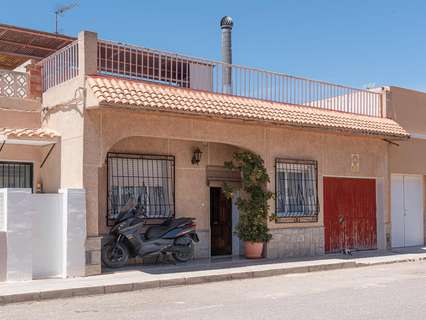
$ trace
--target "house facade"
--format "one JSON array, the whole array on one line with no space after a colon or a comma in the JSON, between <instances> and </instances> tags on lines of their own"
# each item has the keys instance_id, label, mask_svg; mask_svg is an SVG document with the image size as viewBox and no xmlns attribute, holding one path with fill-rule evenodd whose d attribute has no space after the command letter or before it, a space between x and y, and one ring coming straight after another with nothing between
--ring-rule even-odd
<instances>
[{"instance_id":1,"label":"house facade","mask_svg":"<svg viewBox=\"0 0 426 320\"><path fill-rule=\"evenodd\" d=\"M426 197L425 188L426 167L423 159L426 152L426 93L397 87L387 87L382 90L387 95L389 112L392 118L402 125L410 134L410 139L389 145L389 164L391 187L391 225L389 245L393 247L404 247L424 245L425 238L425 201Z\"/></svg>"},{"instance_id":2,"label":"house facade","mask_svg":"<svg viewBox=\"0 0 426 320\"><path fill-rule=\"evenodd\" d=\"M30 99L0 97L0 102L12 99L14 104L0 110L5 116L0 119L5 143L0 158L4 166L24 162L33 162L32 187L35 192L54 192L68 188L85 190L86 226L85 259L87 275L101 273L100 249L115 215L130 197L139 197L143 201L150 225L169 217L194 216L200 240L195 249L195 258L243 254L243 246L232 230L238 220L238 210L235 203L238 192L228 201L221 190L226 182L239 187L240 173L224 169L224 162L231 160L234 153L242 151L254 152L262 157L271 180L267 187L276 195L269 205L278 218L268 223L273 237L266 245L264 255L271 258L320 255L348 249L384 249L394 245L394 174L413 174L408 168L397 166L408 164L400 150L422 141L408 139L410 134L425 134L403 112L405 97L398 102L391 93L393 89L362 90L224 63L183 56L99 39L96 33L84 31L59 50L36 62L29 64L27 76L39 81L39 91ZM424 176L420 160L414 174ZM15 115L23 108L28 119ZM21 141L41 140L25 146ZM4 181L2 187L12 187Z\"/></svg>"}]
</instances>

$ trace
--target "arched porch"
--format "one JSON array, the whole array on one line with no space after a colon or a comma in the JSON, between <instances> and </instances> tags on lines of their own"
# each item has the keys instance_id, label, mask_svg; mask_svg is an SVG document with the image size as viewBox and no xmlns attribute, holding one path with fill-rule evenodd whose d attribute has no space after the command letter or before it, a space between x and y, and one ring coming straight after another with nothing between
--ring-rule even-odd
<instances>
[{"instance_id":1,"label":"arched porch","mask_svg":"<svg viewBox=\"0 0 426 320\"><path fill-rule=\"evenodd\" d=\"M216 246L230 246L231 250L213 250L215 254L222 252L235 255L239 254L239 242L232 233L237 217L236 208L232 201L228 201L217 194L225 181L237 182L235 173L228 173L223 167L225 161L230 161L234 153L242 149L228 144L212 142L204 142L174 139L135 136L122 139L113 145L106 154L106 159L100 169L99 184L99 208L98 212L99 230L99 235L104 235L109 231L108 222L112 222L114 210L121 206L130 194L137 197L141 194L149 217L149 223L157 223L170 216L195 218L200 242L196 247L195 258L209 258L212 252L212 243ZM199 163L192 163L193 152L197 149L201 151L201 158ZM215 237L224 237L216 240Z\"/></svg>"}]
</instances>

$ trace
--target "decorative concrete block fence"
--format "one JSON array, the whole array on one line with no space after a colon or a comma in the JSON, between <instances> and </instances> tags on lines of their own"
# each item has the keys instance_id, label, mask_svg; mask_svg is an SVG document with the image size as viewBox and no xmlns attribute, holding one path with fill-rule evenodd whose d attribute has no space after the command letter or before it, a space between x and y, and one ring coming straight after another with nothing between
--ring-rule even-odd
<instances>
[{"instance_id":1,"label":"decorative concrete block fence","mask_svg":"<svg viewBox=\"0 0 426 320\"><path fill-rule=\"evenodd\" d=\"M33 194L30 189L0 189L0 281L14 281L29 280L41 278L84 276L85 268L86 215L85 210L85 192L81 189L68 189L60 190L58 194Z\"/></svg>"}]
</instances>

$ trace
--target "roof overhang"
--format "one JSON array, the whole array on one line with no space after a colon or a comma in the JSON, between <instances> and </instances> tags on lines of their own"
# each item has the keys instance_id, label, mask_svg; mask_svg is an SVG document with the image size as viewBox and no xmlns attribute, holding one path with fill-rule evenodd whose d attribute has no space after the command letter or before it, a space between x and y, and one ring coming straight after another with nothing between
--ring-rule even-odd
<instances>
[{"instance_id":1,"label":"roof overhang","mask_svg":"<svg viewBox=\"0 0 426 320\"><path fill-rule=\"evenodd\" d=\"M59 134L52 130L48 129L26 129L16 129L0 128L0 147L6 145L19 145L40 146L44 146L54 144L59 140Z\"/></svg>"},{"instance_id":2,"label":"roof overhang","mask_svg":"<svg viewBox=\"0 0 426 320\"><path fill-rule=\"evenodd\" d=\"M8 145L24 145L39 146L43 146L52 144L57 142L54 140L43 140L23 139L10 139L4 136L0 136L0 144L4 143Z\"/></svg>"},{"instance_id":3,"label":"roof overhang","mask_svg":"<svg viewBox=\"0 0 426 320\"><path fill-rule=\"evenodd\" d=\"M393 140L404 140L409 138L409 133L392 119L353 114L342 112L296 105L285 104L242 97L212 93L191 89L174 87L151 83L144 81L127 80L118 78L102 76L91 76L88 80L89 90L97 102L93 107L105 107L117 109L125 109L137 111L150 111L171 113L192 116L256 122L266 124L313 130L328 131L348 135L360 135Z\"/></svg>"}]
</instances>

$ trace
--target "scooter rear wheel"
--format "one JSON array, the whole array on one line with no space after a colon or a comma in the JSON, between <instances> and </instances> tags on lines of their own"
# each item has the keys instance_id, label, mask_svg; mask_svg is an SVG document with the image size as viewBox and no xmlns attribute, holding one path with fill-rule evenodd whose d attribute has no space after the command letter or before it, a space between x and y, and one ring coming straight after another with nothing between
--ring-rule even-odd
<instances>
[{"instance_id":1,"label":"scooter rear wheel","mask_svg":"<svg viewBox=\"0 0 426 320\"><path fill-rule=\"evenodd\" d=\"M180 246L184 246L189 248L189 250L182 250L182 252L175 252L172 254L174 259L180 262L186 262L192 259L194 252L194 247L192 239L188 236L183 236L183 237L176 239L174 244L176 247Z\"/></svg>"},{"instance_id":2,"label":"scooter rear wheel","mask_svg":"<svg viewBox=\"0 0 426 320\"><path fill-rule=\"evenodd\" d=\"M129 253L127 248L124 244L120 243L108 243L103 247L102 252L102 261L107 267L114 268L118 268L123 267L127 264L129 257Z\"/></svg>"}]
</instances>

